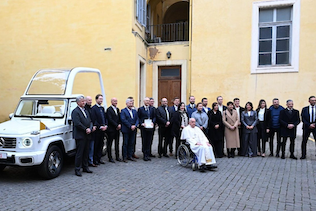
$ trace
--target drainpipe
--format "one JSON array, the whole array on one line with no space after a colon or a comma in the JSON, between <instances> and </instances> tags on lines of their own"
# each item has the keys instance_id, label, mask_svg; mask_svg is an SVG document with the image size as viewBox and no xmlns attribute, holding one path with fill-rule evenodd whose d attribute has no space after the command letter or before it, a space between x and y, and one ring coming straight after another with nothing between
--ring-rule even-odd
<instances>
[{"instance_id":1,"label":"drainpipe","mask_svg":"<svg viewBox=\"0 0 316 211\"><path fill-rule=\"evenodd\" d=\"M192 95L191 91L192 91L191 87L192 79L191 75L192 69L192 61L191 63L192 55L192 13L193 9L192 8L193 0L190 0L189 9L189 52L188 71L187 76L189 80L188 79L188 84L187 89L190 97ZM187 102L188 104L188 95L186 100Z\"/></svg>"}]
</instances>

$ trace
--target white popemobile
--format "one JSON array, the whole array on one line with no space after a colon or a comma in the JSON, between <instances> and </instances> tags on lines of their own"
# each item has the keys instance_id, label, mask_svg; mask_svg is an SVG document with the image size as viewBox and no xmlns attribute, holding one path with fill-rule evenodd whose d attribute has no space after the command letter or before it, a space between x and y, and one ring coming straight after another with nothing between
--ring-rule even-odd
<instances>
[{"instance_id":1,"label":"white popemobile","mask_svg":"<svg viewBox=\"0 0 316 211\"><path fill-rule=\"evenodd\" d=\"M0 124L0 172L7 166L37 166L41 176L48 179L54 178L59 175L63 165L64 156L71 156L75 155L76 145L72 132L71 113L76 106L76 98L79 94L72 94L75 77L81 73L97 74L99 81L102 94L105 98L103 83L100 71L98 69L81 67L66 70L56 69L39 70L30 81L14 113L10 115L11 120L5 122Z\"/></svg>"}]
</instances>

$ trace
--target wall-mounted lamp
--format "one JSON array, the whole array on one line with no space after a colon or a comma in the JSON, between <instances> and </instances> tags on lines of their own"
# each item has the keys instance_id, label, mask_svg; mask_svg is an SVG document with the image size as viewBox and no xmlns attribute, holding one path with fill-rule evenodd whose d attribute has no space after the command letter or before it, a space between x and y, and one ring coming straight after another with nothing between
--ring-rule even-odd
<instances>
[{"instance_id":1,"label":"wall-mounted lamp","mask_svg":"<svg viewBox=\"0 0 316 211\"><path fill-rule=\"evenodd\" d=\"M167 58L170 59L172 54L171 53L169 50L166 54Z\"/></svg>"},{"instance_id":2,"label":"wall-mounted lamp","mask_svg":"<svg viewBox=\"0 0 316 211\"><path fill-rule=\"evenodd\" d=\"M105 51L109 50L109 51L113 50L109 47L108 48L104 48Z\"/></svg>"}]
</instances>

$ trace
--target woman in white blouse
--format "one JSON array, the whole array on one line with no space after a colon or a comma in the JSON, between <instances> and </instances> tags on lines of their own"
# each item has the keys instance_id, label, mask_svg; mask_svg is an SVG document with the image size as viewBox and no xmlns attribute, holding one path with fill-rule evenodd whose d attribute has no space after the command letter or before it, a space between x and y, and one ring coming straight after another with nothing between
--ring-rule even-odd
<instances>
[{"instance_id":1,"label":"woman in white blouse","mask_svg":"<svg viewBox=\"0 0 316 211\"><path fill-rule=\"evenodd\" d=\"M266 143L268 139L269 128L270 118L271 117L269 108L268 110L267 108L266 101L262 99L259 102L258 108L256 109L258 116L258 122L259 120L258 127L257 145L258 147L258 155L262 154L260 155L263 157L265 157L265 149ZM262 147L262 152L261 149L261 145Z\"/></svg>"}]
</instances>

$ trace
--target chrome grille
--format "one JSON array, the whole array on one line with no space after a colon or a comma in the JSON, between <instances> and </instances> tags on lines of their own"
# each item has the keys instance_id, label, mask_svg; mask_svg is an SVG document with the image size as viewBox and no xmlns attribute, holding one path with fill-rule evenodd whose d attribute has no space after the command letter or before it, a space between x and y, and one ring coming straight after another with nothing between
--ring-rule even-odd
<instances>
[{"instance_id":1,"label":"chrome grille","mask_svg":"<svg viewBox=\"0 0 316 211\"><path fill-rule=\"evenodd\" d=\"M16 138L10 138L4 137L0 137L0 148L16 148Z\"/></svg>"}]
</instances>

